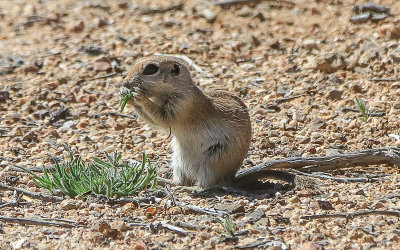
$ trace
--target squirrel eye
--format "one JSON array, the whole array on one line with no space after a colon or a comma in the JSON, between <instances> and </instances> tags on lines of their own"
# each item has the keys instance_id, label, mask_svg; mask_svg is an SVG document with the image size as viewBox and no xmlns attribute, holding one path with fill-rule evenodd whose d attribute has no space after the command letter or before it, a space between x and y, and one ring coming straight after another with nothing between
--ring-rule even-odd
<instances>
[{"instance_id":1,"label":"squirrel eye","mask_svg":"<svg viewBox=\"0 0 400 250\"><path fill-rule=\"evenodd\" d=\"M145 75L152 75L158 72L159 68L157 65L153 64L147 64L143 71L144 76Z\"/></svg>"},{"instance_id":2,"label":"squirrel eye","mask_svg":"<svg viewBox=\"0 0 400 250\"><path fill-rule=\"evenodd\" d=\"M175 68L171 69L171 74L175 75L173 76L178 76L180 72L180 70L179 65L175 64L174 63L174 67Z\"/></svg>"}]
</instances>

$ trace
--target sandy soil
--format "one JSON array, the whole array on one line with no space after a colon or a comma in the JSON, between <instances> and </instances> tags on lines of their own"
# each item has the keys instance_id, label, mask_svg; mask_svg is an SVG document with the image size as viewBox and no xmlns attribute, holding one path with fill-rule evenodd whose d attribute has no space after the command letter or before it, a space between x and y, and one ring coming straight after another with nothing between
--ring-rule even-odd
<instances>
[{"instance_id":1,"label":"sandy soil","mask_svg":"<svg viewBox=\"0 0 400 250\"><path fill-rule=\"evenodd\" d=\"M209 1L183 1L172 4L168 1L96 1L2 0L0 8L0 182L34 192L45 192L33 184L30 176L15 170L14 164L30 168L51 165L53 157L63 159L68 156L68 147L88 160L103 153L119 150L125 159L139 159L144 151L158 168L160 176L169 177L170 140L166 131L156 131L139 120L119 116L119 88L126 72L136 59L149 54L160 53L186 55L200 68L191 70L201 89L226 89L240 96L249 108L252 119L253 136L251 149L243 167L249 167L265 161L292 156L318 156L374 148L400 146L400 81L370 81L375 78L399 79L400 45L400 1L375 1L390 8L391 15L381 20L349 21L355 14L353 7L365 1L317 0L295 0L293 5L279 1L264 1L255 5L236 5L226 9L214 5ZM36 248L41 249L69 248L84 249L108 248L112 249L203 248L239 248L308 249L400 249L400 225L398 216L374 215L351 218L331 218L307 220L301 216L320 214L346 214L371 210L400 211L400 171L392 166L381 165L344 169L326 173L338 177L380 177L383 181L346 183L316 179L317 186L311 190L298 188L275 195L221 195L210 198L196 197L176 187L164 192L141 192L140 197L159 197L155 204L108 204L98 200L67 199L61 203L47 203L25 197L21 201L29 204L0 208L0 217L73 220L86 227L68 228L17 225L0 221L0 249ZM197 213L184 206L177 206L173 200L206 208L215 208L230 211L237 229L235 238L225 237L223 228L213 216ZM356 97L364 99L368 110L378 115L364 121L355 107ZM9 202L14 194L10 191L0 191L0 201ZM187 232L165 229L159 222L177 226ZM134 111L128 105L123 114L129 114ZM56 115L63 106L65 111Z\"/></svg>"}]
</instances>

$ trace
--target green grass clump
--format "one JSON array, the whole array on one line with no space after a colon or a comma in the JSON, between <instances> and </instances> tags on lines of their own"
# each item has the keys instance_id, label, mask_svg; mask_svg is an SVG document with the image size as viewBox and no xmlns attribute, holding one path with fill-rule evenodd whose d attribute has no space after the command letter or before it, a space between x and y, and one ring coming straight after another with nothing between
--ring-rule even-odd
<instances>
[{"instance_id":1,"label":"green grass clump","mask_svg":"<svg viewBox=\"0 0 400 250\"><path fill-rule=\"evenodd\" d=\"M363 118L364 122L367 122L370 115L369 114L366 108L366 104L364 100L361 98L357 98L356 97L355 102L357 106L357 108L361 114Z\"/></svg>"},{"instance_id":2,"label":"green grass clump","mask_svg":"<svg viewBox=\"0 0 400 250\"><path fill-rule=\"evenodd\" d=\"M121 108L120 112L124 112L123 111L128 101L133 95L130 93L125 94L121 99L120 102Z\"/></svg>"},{"instance_id":3,"label":"green grass clump","mask_svg":"<svg viewBox=\"0 0 400 250\"><path fill-rule=\"evenodd\" d=\"M70 159L64 163L60 163L55 160L55 170L48 170L44 169L42 177L24 168L20 168L34 177L33 181L37 185L48 190L53 193L57 190L61 190L64 194L73 198L77 196L84 196L90 194L99 194L107 196L109 198L118 198L137 194L140 191L148 187L153 188L157 185L157 178L156 169L147 161L144 153L142 162L133 164L129 163L120 163L121 158L121 154L114 152L111 156L105 152L106 161L96 158L86 165L80 157L75 158L71 152Z\"/></svg>"},{"instance_id":4,"label":"green grass clump","mask_svg":"<svg viewBox=\"0 0 400 250\"><path fill-rule=\"evenodd\" d=\"M231 216L229 215L228 215L223 219L217 218L218 222L222 225L225 231L225 234L232 237L236 237L235 236L236 227L233 221Z\"/></svg>"}]
</instances>

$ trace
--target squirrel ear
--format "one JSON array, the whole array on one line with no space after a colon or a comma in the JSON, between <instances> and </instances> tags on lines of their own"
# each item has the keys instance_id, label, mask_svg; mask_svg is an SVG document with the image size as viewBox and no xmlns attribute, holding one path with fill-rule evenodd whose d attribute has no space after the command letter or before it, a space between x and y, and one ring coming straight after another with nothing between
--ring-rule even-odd
<instances>
[{"instance_id":1,"label":"squirrel ear","mask_svg":"<svg viewBox=\"0 0 400 250\"><path fill-rule=\"evenodd\" d=\"M178 76L180 73L180 68L178 64L174 64L173 67L173 69L171 69L171 74L175 76Z\"/></svg>"}]
</instances>

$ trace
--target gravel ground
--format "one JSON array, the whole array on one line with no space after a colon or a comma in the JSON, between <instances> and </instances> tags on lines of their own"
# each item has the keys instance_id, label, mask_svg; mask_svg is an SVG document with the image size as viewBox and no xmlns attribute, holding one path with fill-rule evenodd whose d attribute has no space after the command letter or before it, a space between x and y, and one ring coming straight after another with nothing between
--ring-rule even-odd
<instances>
[{"instance_id":1,"label":"gravel ground","mask_svg":"<svg viewBox=\"0 0 400 250\"><path fill-rule=\"evenodd\" d=\"M270 160L293 156L317 156L375 148L400 146L400 89L398 65L400 61L400 1L375 1L390 8L390 14L357 12L353 8L365 1L320 0L264 1L255 5L236 5L224 9L207 1L126 1L21 0L15 1L0 0L0 182L35 192L45 192L33 184L30 176L15 170L14 165L31 168L50 165L53 158L63 159L68 156L68 148L87 159L118 150L125 159L139 159L144 151L158 169L159 176L169 177L170 140L167 133L155 130L135 118L132 108L127 106L123 113L132 117L120 117L118 89L129 67L140 57L156 53L185 55L194 62L192 73L201 89L225 89L239 95L249 108L252 119L253 136L251 149L243 167L248 167ZM179 188L140 193L139 197L157 197L155 204L111 204L96 200L67 199L60 203L46 203L26 197L20 200L29 204L0 208L0 217L73 220L86 227L63 228L0 222L0 249L37 248L41 249L150 248L238 248L311 249L400 249L400 217L377 214L346 219L334 217L308 220L301 216L321 214L348 214L372 210L400 211L400 171L393 166L381 165L343 169L327 173L339 177L381 177L383 181L347 183L315 179L317 185L312 188L299 188L271 195L221 195L210 198L197 197ZM224 229L214 216L193 212L189 205L228 211L236 227L236 237L224 236ZM355 107L355 98L363 98L369 112L375 114L365 122ZM8 203L13 197L12 191L1 191L0 200ZM174 225L185 231L179 231L167 225Z\"/></svg>"}]
</instances>

